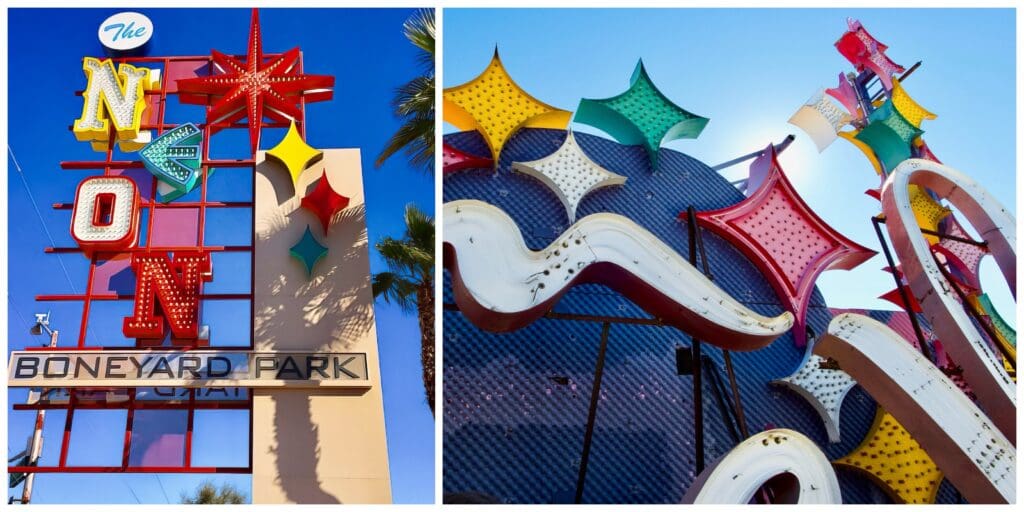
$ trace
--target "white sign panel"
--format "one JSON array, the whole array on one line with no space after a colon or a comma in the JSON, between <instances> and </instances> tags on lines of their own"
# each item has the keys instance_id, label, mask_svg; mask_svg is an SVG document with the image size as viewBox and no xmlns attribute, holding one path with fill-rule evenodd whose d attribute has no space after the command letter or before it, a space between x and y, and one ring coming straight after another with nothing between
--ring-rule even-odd
<instances>
[{"instance_id":1,"label":"white sign panel","mask_svg":"<svg viewBox=\"0 0 1024 512\"><path fill-rule=\"evenodd\" d=\"M17 351L12 353L8 369L8 387L137 387L141 386L188 387L290 387L307 388L330 387L369 387L366 353L299 353L199 350L79 350L75 351Z\"/></svg>"},{"instance_id":2,"label":"white sign panel","mask_svg":"<svg viewBox=\"0 0 1024 512\"><path fill-rule=\"evenodd\" d=\"M101 23L98 29L98 38L103 46L114 51L125 51L137 49L149 41L153 33L153 24L147 16L136 12L121 12L111 16Z\"/></svg>"}]
</instances>

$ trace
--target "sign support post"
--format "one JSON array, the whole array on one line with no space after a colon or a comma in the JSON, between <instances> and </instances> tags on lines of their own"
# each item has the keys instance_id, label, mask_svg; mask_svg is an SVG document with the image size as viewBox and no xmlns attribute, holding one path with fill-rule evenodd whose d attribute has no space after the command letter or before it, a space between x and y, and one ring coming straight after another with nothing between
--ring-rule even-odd
<instances>
[{"instance_id":1,"label":"sign support post","mask_svg":"<svg viewBox=\"0 0 1024 512\"><path fill-rule=\"evenodd\" d=\"M39 409L37 412L32 439L28 452L28 466L36 466L42 450L42 436L46 409ZM34 483L35 473L30 471L26 476L23 488L22 497L20 501L21 505L30 503ZM54 349L57 345L59 331L55 330L50 331L50 338L49 347ZM44 395L47 389L43 389Z\"/></svg>"}]
</instances>

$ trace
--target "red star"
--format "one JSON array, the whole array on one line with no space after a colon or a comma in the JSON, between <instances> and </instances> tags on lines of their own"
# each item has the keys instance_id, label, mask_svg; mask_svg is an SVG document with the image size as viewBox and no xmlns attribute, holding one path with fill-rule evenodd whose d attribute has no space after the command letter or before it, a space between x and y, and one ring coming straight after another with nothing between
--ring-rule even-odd
<instances>
[{"instance_id":1,"label":"red star","mask_svg":"<svg viewBox=\"0 0 1024 512\"><path fill-rule=\"evenodd\" d=\"M310 210L320 219L326 236L330 221L334 214L344 209L348 206L350 199L334 191L326 177L325 171L314 190L306 195L301 201L301 206Z\"/></svg>"},{"instance_id":2,"label":"red star","mask_svg":"<svg viewBox=\"0 0 1024 512\"><path fill-rule=\"evenodd\" d=\"M805 326L806 310L816 279L821 272L831 269L851 269L873 257L876 253L844 237L819 218L799 196L778 165L774 148L770 144L761 156L751 164L751 176L763 176L760 186L744 200L730 207L696 213L702 224L741 250L761 271L769 281L784 305L796 318L793 330L796 345L803 346L806 341ZM679 217L687 217L684 211Z\"/></svg>"},{"instance_id":3,"label":"red star","mask_svg":"<svg viewBox=\"0 0 1024 512\"><path fill-rule=\"evenodd\" d=\"M299 74L296 66L300 52L297 46L269 62L264 62L258 13L258 9L253 9L246 59L244 63L233 57L211 49L211 56L218 73L210 76L178 80L179 100L183 103L207 105L210 96L217 97L207 112L207 123L212 124L228 124L247 117L252 151L254 155L258 148L262 123L264 116L279 122L301 121L303 117L298 104L300 96L307 102L327 100L332 98L333 76Z\"/></svg>"},{"instance_id":4,"label":"red star","mask_svg":"<svg viewBox=\"0 0 1024 512\"><path fill-rule=\"evenodd\" d=\"M463 170L476 168L487 169L493 168L493 161L489 158L480 157L467 153L447 144L443 144L443 174L445 175Z\"/></svg>"}]
</instances>

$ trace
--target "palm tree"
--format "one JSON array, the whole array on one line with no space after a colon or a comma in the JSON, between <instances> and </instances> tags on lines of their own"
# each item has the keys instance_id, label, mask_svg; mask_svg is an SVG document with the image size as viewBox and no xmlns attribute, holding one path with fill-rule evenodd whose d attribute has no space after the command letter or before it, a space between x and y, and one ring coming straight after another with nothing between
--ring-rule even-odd
<instances>
[{"instance_id":1,"label":"palm tree","mask_svg":"<svg viewBox=\"0 0 1024 512\"><path fill-rule=\"evenodd\" d=\"M402 149L412 165L433 174L435 93L434 76L435 16L433 9L420 9L403 23L403 31L407 39L421 50L418 57L424 69L424 75L414 78L397 89L392 104L398 117L403 120L403 124L390 138L386 146L377 157L375 164L378 168L391 156Z\"/></svg>"},{"instance_id":2,"label":"palm tree","mask_svg":"<svg viewBox=\"0 0 1024 512\"><path fill-rule=\"evenodd\" d=\"M421 336L421 355L423 383L430 411L434 411L434 220L410 203L405 210L405 232L402 239L385 237L376 244L376 249L388 265L389 271L373 274L372 287L374 297L382 297L386 303L395 303L407 312L417 311Z\"/></svg>"},{"instance_id":3,"label":"palm tree","mask_svg":"<svg viewBox=\"0 0 1024 512\"><path fill-rule=\"evenodd\" d=\"M246 496L233 485L229 483L224 483L218 489L211 481L204 481L196 491L195 495L190 497L183 494L181 498L181 503L186 504L245 504L247 500Z\"/></svg>"}]
</instances>

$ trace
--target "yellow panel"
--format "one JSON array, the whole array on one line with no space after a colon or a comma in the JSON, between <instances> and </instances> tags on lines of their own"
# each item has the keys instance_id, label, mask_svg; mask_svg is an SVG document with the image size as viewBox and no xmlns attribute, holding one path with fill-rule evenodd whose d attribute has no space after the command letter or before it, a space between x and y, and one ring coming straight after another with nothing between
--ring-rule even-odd
<instances>
[{"instance_id":1,"label":"yellow panel","mask_svg":"<svg viewBox=\"0 0 1024 512\"><path fill-rule=\"evenodd\" d=\"M898 80L893 78L893 88L891 92L891 97L893 104L899 112L907 121L916 127L920 127L922 121L926 119L935 119L936 115L925 109L908 95Z\"/></svg>"},{"instance_id":2,"label":"yellow panel","mask_svg":"<svg viewBox=\"0 0 1024 512\"><path fill-rule=\"evenodd\" d=\"M504 68L496 51L489 65L479 76L464 84L443 90L443 119L462 130L478 130L487 143L496 166L499 162L501 149L510 137L521 127L565 129L571 117L571 113L546 104L529 95L515 83Z\"/></svg>"},{"instance_id":3,"label":"yellow panel","mask_svg":"<svg viewBox=\"0 0 1024 512\"><path fill-rule=\"evenodd\" d=\"M836 466L847 467L864 473L874 481L896 501L906 503L927 504L934 503L938 489L943 478L943 474L928 455L893 416L879 407L872 426L862 443L849 454L832 462Z\"/></svg>"},{"instance_id":4,"label":"yellow panel","mask_svg":"<svg viewBox=\"0 0 1024 512\"><path fill-rule=\"evenodd\" d=\"M870 162L878 175L882 176L882 168L874 153L868 145L861 141L855 138L859 130L854 131L843 131L838 133L838 136L849 141L863 152Z\"/></svg>"},{"instance_id":5,"label":"yellow panel","mask_svg":"<svg viewBox=\"0 0 1024 512\"><path fill-rule=\"evenodd\" d=\"M916 185L909 185L909 192L911 206L918 224L922 228L938 232L939 222L951 214L951 210L943 206L936 201L922 189ZM939 242L939 238L935 235L923 234L930 244L935 244Z\"/></svg>"}]
</instances>

